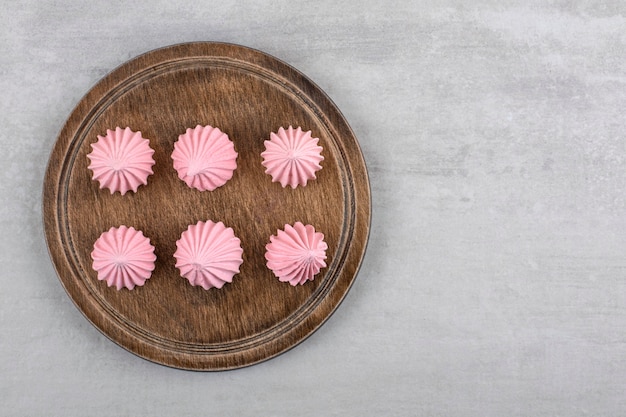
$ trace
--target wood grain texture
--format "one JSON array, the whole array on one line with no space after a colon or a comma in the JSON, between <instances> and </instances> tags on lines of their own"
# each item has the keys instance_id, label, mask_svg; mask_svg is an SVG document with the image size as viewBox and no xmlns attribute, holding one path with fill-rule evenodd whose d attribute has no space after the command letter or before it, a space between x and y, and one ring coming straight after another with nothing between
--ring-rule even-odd
<instances>
[{"instance_id":1,"label":"wood grain texture","mask_svg":"<svg viewBox=\"0 0 626 417\"><path fill-rule=\"evenodd\" d=\"M78 104L61 131L50 158L44 185L44 218L47 243L60 280L74 303L97 328L118 344L144 358L173 367L198 370L223 370L249 365L273 357L302 341L320 326L340 304L356 276L367 242L370 220L370 192L366 169L356 138L337 108L320 89L298 71L264 53L235 45L214 43L191 43L156 50L129 61L102 79ZM242 241L244 261L239 274L221 290L191 287L175 267L175 242L188 225L209 219L226 223ZM154 173L137 193L111 194L91 179L87 156L98 135L118 126L141 131L155 150ZM217 126L229 135L238 153L238 167L230 181L211 193L188 188L176 175L170 156L178 136L197 124ZM122 224L142 230L155 246L157 258L155 271L144 287L118 291L97 280L90 255L94 242L103 231ZM327 265L312 283L295 287L279 282L265 265L265 245L277 230L297 221L313 224L329 244ZM294 190L282 187L265 174L260 155L271 132L288 125L301 126L320 138L324 159L316 180Z\"/></svg>"}]
</instances>

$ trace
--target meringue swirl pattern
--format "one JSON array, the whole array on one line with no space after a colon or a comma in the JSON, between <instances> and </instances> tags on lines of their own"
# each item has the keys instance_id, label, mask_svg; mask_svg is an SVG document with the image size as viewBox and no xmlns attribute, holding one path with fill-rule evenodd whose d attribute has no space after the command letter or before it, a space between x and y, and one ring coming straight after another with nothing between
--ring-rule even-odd
<instances>
[{"instance_id":1,"label":"meringue swirl pattern","mask_svg":"<svg viewBox=\"0 0 626 417\"><path fill-rule=\"evenodd\" d=\"M143 286L150 277L155 267L156 256L154 252L155 248L148 238L144 236L142 231L138 231L132 227L122 226L118 228L113 227L101 234L94 244L94 248L91 254L93 261L93 269L98 273L98 280L105 280L109 287L114 286L120 291L124 287L131 290L136 286Z\"/></svg>"},{"instance_id":2,"label":"meringue swirl pattern","mask_svg":"<svg viewBox=\"0 0 626 417\"><path fill-rule=\"evenodd\" d=\"M288 185L295 189L299 185L305 187L308 181L316 178L316 172L322 168L320 163L325 158L320 154L323 148L318 145L319 139L312 137L311 131L303 132L300 126L296 129L290 126L286 131L282 126L277 133L272 132L269 140L264 141L266 150L260 154L264 158L262 165L266 168L265 173L272 176L272 182L279 182L283 188Z\"/></svg>"},{"instance_id":3,"label":"meringue swirl pattern","mask_svg":"<svg viewBox=\"0 0 626 417\"><path fill-rule=\"evenodd\" d=\"M178 140L174 144L174 149L172 153L173 165L177 172L180 179L184 181L189 187L204 191L212 191L221 186L231 179L237 166L236 159L238 155L234 148L234 145L226 133L215 127L197 125L194 129L188 128L185 134L180 135Z\"/></svg>"},{"instance_id":4,"label":"meringue swirl pattern","mask_svg":"<svg viewBox=\"0 0 626 417\"><path fill-rule=\"evenodd\" d=\"M278 230L277 235L270 236L270 243L266 245L266 252L265 256L268 268L272 270L281 282L289 282L292 286L301 285L314 278L326 264L326 252L327 246L322 233L316 231L312 225L305 225L297 221L293 226L286 224L284 230Z\"/></svg>"},{"instance_id":5,"label":"meringue swirl pattern","mask_svg":"<svg viewBox=\"0 0 626 417\"><path fill-rule=\"evenodd\" d=\"M234 275L240 272L239 267L243 263L241 243L240 239L236 237L232 228L226 226L221 222L215 223L209 220L205 222L199 222L195 225L191 225L181 234L181 238L176 242L177 249L174 255L176 262L175 266L180 270L181 276L185 278L194 286L200 286L206 290L214 287L219 289L226 283L232 282Z\"/></svg>"},{"instance_id":6,"label":"meringue swirl pattern","mask_svg":"<svg viewBox=\"0 0 626 417\"><path fill-rule=\"evenodd\" d=\"M123 195L131 189L135 193L140 185L146 185L148 176L153 174L152 166L156 163L153 158L154 150L150 148L148 139L143 138L140 131L134 132L127 126L124 130L117 126L114 131L108 129L106 136L98 136L98 142L91 144L92 152L87 155L91 162L88 168L93 172L93 179L100 183L100 188L108 188L112 194L118 191Z\"/></svg>"}]
</instances>

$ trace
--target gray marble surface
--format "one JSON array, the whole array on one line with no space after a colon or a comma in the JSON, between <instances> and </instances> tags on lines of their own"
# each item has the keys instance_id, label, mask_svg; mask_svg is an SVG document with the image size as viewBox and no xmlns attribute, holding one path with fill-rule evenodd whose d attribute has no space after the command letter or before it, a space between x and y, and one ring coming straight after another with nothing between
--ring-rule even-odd
<instances>
[{"instance_id":1,"label":"gray marble surface","mask_svg":"<svg viewBox=\"0 0 626 417\"><path fill-rule=\"evenodd\" d=\"M0 134L1 143L0 292L0 415L257 416L415 416L617 416L626 414L626 92L626 4L620 0L556 1L261 1L257 2L8 0L0 12ZM41 190L47 159L61 126L83 94L110 70L136 55L158 47L193 40L227 41L261 49L300 69L325 90L343 112L360 141L369 168L373 199L373 217L369 248L357 281L336 314L315 334L293 350L267 362L244 369L220 373L195 373L171 369L139 359L108 340L86 321L62 289L47 253L41 223Z\"/></svg>"}]
</instances>

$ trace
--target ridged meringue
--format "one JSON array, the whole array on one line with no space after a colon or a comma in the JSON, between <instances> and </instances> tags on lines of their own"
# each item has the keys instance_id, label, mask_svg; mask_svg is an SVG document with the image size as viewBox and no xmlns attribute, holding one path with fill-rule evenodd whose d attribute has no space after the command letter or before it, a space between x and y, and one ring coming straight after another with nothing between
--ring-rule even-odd
<instances>
[{"instance_id":1,"label":"ridged meringue","mask_svg":"<svg viewBox=\"0 0 626 417\"><path fill-rule=\"evenodd\" d=\"M208 190L212 191L221 186L231 179L237 166L236 159L238 155L234 148L234 144L225 133L218 128L210 126L203 126L197 125L194 129L188 128L185 134L180 135L178 141L174 143L174 150L172 154L173 164L180 178L190 187L203 191Z\"/></svg>"},{"instance_id":2,"label":"ridged meringue","mask_svg":"<svg viewBox=\"0 0 626 417\"><path fill-rule=\"evenodd\" d=\"M316 172L322 168L320 162L325 158L320 154L323 148L318 145L319 139L311 136L311 131L303 132L299 126L296 130L290 125L286 131L282 126L277 133L270 133L270 139L264 142L266 150L260 154L264 159L262 164L266 169L265 173L272 176L272 182L280 182L283 188L289 185L295 189L298 185L306 186L308 180L316 178Z\"/></svg>"},{"instance_id":3,"label":"ridged meringue","mask_svg":"<svg viewBox=\"0 0 626 417\"><path fill-rule=\"evenodd\" d=\"M93 172L93 179L100 183L100 188L108 188L112 194L118 190L123 196L130 189L135 193L141 184L146 185L148 176L153 174L152 167L155 163L153 156L154 150L150 147L148 139L143 138L140 131L134 132L127 126L124 130L117 126L114 131L107 129L106 137L98 135L98 142L91 144L92 152L87 155L91 162L88 168Z\"/></svg>"},{"instance_id":4,"label":"ridged meringue","mask_svg":"<svg viewBox=\"0 0 626 417\"><path fill-rule=\"evenodd\" d=\"M270 236L270 242L266 246L266 255L267 265L279 279L282 282L288 282L293 286L313 280L315 275L320 272L321 268L326 267L325 259L327 246L322 233L316 231L312 225L304 225L300 222L296 222L293 226L286 224L284 230L278 230L277 235Z\"/></svg>"},{"instance_id":5,"label":"ridged meringue","mask_svg":"<svg viewBox=\"0 0 626 417\"><path fill-rule=\"evenodd\" d=\"M154 253L155 248L148 238L144 236L142 231L138 231L132 227L122 226L118 228L113 227L104 233L96 240L91 256L93 260L93 269L97 272L99 280L105 280L109 287L114 286L119 290L124 287L131 290L136 286L143 286L146 280L150 278L155 266L156 255Z\"/></svg>"},{"instance_id":6,"label":"ridged meringue","mask_svg":"<svg viewBox=\"0 0 626 417\"><path fill-rule=\"evenodd\" d=\"M239 268L243 261L242 257L243 251L240 240L236 237L232 228L226 226L221 222L215 223L210 220L206 222L199 222L195 225L191 225L181 234L181 238L176 243L177 249L174 255L176 262L175 266L180 270L181 276L188 279L192 286L198 285L207 290L214 287L219 289L226 283L232 282L234 275L240 272Z\"/></svg>"}]
</instances>

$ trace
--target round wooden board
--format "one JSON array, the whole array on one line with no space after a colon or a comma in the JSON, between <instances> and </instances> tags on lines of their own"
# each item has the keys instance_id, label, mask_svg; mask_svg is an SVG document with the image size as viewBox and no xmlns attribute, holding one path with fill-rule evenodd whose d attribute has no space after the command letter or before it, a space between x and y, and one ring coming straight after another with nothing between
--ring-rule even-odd
<instances>
[{"instance_id":1,"label":"round wooden board","mask_svg":"<svg viewBox=\"0 0 626 417\"><path fill-rule=\"evenodd\" d=\"M89 321L113 341L141 357L176 368L199 370L220 370L237 368L266 360L298 344L318 328L340 304L354 280L364 254L370 226L370 192L365 164L356 138L338 109L318 87L291 66L261 52L236 45L204 42L177 45L152 51L125 63L101 80L78 104L61 131L51 155L44 182L43 207L46 239L53 262L66 292ZM242 243L244 263L232 282L219 290L191 286L174 266L175 242L188 225L211 219L232 227ZM131 128L150 140L156 163L146 185L123 196L101 188L91 177L87 155L98 136L117 126ZM238 166L231 181L214 191L201 192L187 187L177 176L170 156L178 136L197 124L215 126L227 133L236 146ZM142 230L156 248L156 269L143 287L119 291L100 280L90 266L93 244L102 232L124 224ZM311 224L326 236L328 264L313 281L296 287L280 282L266 266L264 256L269 237L280 229L297 221ZM322 171L305 187L283 188L264 173L261 155L270 133L290 125L312 131L323 148Z\"/></svg>"}]
</instances>

